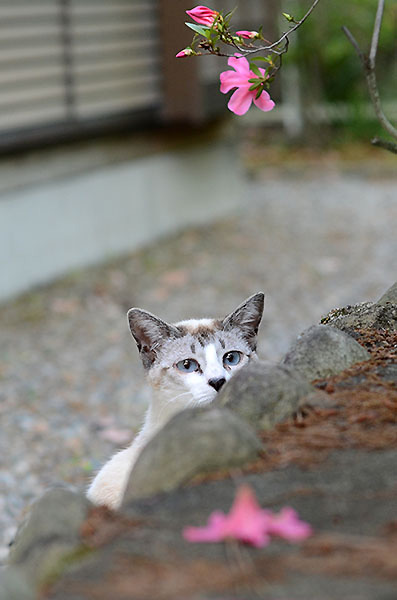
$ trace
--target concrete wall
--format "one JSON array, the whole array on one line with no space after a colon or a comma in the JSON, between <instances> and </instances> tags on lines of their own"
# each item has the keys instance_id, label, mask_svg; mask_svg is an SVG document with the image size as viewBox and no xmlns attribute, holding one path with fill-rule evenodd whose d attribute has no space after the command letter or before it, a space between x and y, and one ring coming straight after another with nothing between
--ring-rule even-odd
<instances>
[{"instance_id":1,"label":"concrete wall","mask_svg":"<svg viewBox=\"0 0 397 600\"><path fill-rule=\"evenodd\" d=\"M205 223L234 209L242 199L240 174L237 162L228 142L219 140L143 156L105 164L97 168L91 168L86 171L68 174L30 184L25 181L23 187L7 185L0 194L0 299L3 300L57 277L73 269L102 261L133 250L157 238L190 224ZM47 169L44 158L44 162L35 163L35 169ZM220 174L226 175L227 188ZM57 158L62 161L62 153Z\"/></svg>"}]
</instances>

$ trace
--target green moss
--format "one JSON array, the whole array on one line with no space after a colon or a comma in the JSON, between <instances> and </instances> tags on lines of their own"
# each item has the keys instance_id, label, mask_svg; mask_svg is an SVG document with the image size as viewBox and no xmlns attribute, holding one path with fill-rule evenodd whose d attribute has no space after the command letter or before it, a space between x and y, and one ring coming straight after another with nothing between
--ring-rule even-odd
<instances>
[{"instance_id":1,"label":"green moss","mask_svg":"<svg viewBox=\"0 0 397 600\"><path fill-rule=\"evenodd\" d=\"M45 572L42 577L40 583L40 587L48 587L53 585L64 573L67 570L74 566L81 561L83 561L94 554L95 550L83 544L69 552L67 552L55 560L53 564L46 566Z\"/></svg>"}]
</instances>

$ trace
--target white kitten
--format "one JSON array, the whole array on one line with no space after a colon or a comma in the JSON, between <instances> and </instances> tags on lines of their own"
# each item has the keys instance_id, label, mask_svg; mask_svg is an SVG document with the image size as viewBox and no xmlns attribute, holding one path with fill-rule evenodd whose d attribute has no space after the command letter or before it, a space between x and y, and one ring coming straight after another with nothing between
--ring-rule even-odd
<instances>
[{"instance_id":1,"label":"white kitten","mask_svg":"<svg viewBox=\"0 0 397 600\"><path fill-rule=\"evenodd\" d=\"M152 389L152 399L146 415L143 427L130 446L114 455L101 469L88 489L87 497L96 504L103 504L115 509L120 506L131 470L141 450L159 429L176 413L186 408L210 403L231 376L256 356L256 338L263 311L264 295L260 292L249 298L224 319L185 320L175 324L168 324L152 314L137 308L129 309L128 319L131 332L136 341L147 377Z\"/></svg>"}]
</instances>

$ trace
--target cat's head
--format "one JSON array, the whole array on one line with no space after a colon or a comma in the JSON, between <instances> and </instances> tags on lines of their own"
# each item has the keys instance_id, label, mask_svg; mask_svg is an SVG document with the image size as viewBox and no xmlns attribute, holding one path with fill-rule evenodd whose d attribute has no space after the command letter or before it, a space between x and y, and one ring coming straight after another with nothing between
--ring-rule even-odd
<instances>
[{"instance_id":1,"label":"cat's head","mask_svg":"<svg viewBox=\"0 0 397 600\"><path fill-rule=\"evenodd\" d=\"M137 308L129 309L128 320L131 332L137 344L143 364L151 384L165 399L178 401L185 406L206 403L212 401L225 382L236 372L256 356L256 345L258 329L262 316L264 304L264 293L257 293L246 300L224 319L211 319L187 320L173 324L169 324L148 312Z\"/></svg>"}]
</instances>

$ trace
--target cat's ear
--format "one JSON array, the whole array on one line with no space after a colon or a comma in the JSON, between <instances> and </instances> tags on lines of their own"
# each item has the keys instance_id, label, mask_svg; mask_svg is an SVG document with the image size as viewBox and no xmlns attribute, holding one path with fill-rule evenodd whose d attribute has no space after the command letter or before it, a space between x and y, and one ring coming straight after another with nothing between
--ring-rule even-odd
<instances>
[{"instance_id":1,"label":"cat's ear","mask_svg":"<svg viewBox=\"0 0 397 600\"><path fill-rule=\"evenodd\" d=\"M223 320L223 329L227 331L237 328L242 332L243 336L255 351L256 345L256 339L264 308L264 293L257 293L247 299L240 305L229 315Z\"/></svg>"},{"instance_id":2,"label":"cat's ear","mask_svg":"<svg viewBox=\"0 0 397 600\"><path fill-rule=\"evenodd\" d=\"M131 333L135 340L142 359L143 364L145 368L150 368L156 357L156 351L161 345L164 340L173 337L178 337L180 334L176 327L165 322L149 312L136 308L131 308L127 314L128 321Z\"/></svg>"}]
</instances>

